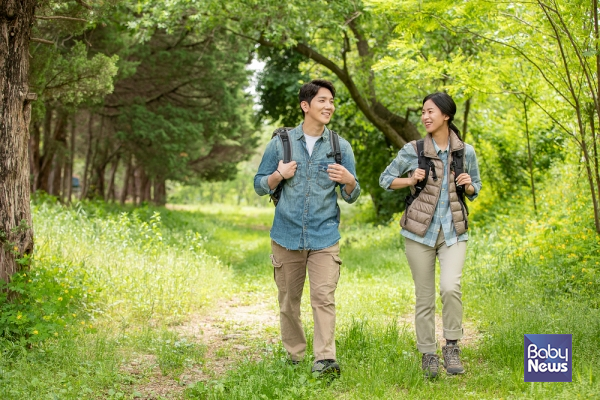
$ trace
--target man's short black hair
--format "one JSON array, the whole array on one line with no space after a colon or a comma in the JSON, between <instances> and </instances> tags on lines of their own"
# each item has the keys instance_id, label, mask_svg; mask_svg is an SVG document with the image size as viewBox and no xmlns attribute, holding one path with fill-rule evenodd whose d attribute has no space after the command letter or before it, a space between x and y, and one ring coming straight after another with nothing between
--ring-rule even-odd
<instances>
[{"instance_id":1,"label":"man's short black hair","mask_svg":"<svg viewBox=\"0 0 600 400\"><path fill-rule=\"evenodd\" d=\"M326 80L317 79L305 84L300 88L299 95L299 103L306 101L310 105L313 99L318 92L320 88L325 88L329 90L334 98L336 92L334 87L331 82ZM305 112L301 109L303 115L304 117Z\"/></svg>"}]
</instances>

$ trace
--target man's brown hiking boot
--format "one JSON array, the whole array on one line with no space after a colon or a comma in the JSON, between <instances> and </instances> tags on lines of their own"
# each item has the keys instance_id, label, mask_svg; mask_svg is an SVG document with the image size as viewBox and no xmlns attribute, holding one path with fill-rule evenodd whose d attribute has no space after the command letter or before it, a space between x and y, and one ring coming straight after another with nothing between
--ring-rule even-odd
<instances>
[{"instance_id":1,"label":"man's brown hiking boot","mask_svg":"<svg viewBox=\"0 0 600 400\"><path fill-rule=\"evenodd\" d=\"M442 352L444 360L444 366L446 370L448 375L464 374L464 369L462 363L460 359L460 347L456 344L450 344L442 347Z\"/></svg>"},{"instance_id":2,"label":"man's brown hiking boot","mask_svg":"<svg viewBox=\"0 0 600 400\"><path fill-rule=\"evenodd\" d=\"M436 354L422 353L422 367L424 374L426 378L434 378L437 376L439 367L439 358Z\"/></svg>"}]
</instances>

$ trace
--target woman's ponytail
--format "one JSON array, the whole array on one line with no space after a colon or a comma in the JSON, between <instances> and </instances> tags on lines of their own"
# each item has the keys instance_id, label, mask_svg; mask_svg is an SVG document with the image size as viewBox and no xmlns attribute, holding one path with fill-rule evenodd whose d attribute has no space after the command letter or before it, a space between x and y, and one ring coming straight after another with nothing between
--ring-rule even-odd
<instances>
[{"instance_id":1,"label":"woman's ponytail","mask_svg":"<svg viewBox=\"0 0 600 400\"><path fill-rule=\"evenodd\" d=\"M453 122L450 122L454 119L452 118L453 119L449 120L449 127L457 136L461 142L463 141L461 135L460 136L460 131Z\"/></svg>"}]
</instances>

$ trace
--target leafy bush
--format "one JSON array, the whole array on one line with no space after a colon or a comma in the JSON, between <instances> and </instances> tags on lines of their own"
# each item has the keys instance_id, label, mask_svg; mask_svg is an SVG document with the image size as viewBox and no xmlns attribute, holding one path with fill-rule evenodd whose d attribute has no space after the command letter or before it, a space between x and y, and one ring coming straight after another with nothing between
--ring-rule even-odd
<instances>
[{"instance_id":1,"label":"leafy bush","mask_svg":"<svg viewBox=\"0 0 600 400\"><path fill-rule=\"evenodd\" d=\"M88 286L87 277L80 265L63 264L56 261L40 261L34 260L31 270L14 274L10 282L0 281L0 336L10 340L17 341L24 345L39 342L51 337L56 337L69 332L78 327L93 329L90 319L92 315L96 296L96 290Z\"/></svg>"}]
</instances>

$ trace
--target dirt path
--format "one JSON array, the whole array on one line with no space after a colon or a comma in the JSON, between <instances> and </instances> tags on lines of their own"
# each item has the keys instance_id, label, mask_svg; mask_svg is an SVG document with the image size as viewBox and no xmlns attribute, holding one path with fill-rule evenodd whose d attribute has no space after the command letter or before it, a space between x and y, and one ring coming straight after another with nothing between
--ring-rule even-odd
<instances>
[{"instance_id":1,"label":"dirt path","mask_svg":"<svg viewBox=\"0 0 600 400\"><path fill-rule=\"evenodd\" d=\"M236 297L221 303L205 314L192 315L186 323L173 327L174 331L191 341L206 346L205 363L186 370L177 380L161 374L156 355L140 355L122 369L133 375L147 375L149 382L135 386L136 399L180 399L187 385L202 381L206 382L217 378L225 373L235 361L242 359L259 360L263 354L261 350L278 341L278 319L274 305L262 301L248 306Z\"/></svg>"}]
</instances>

